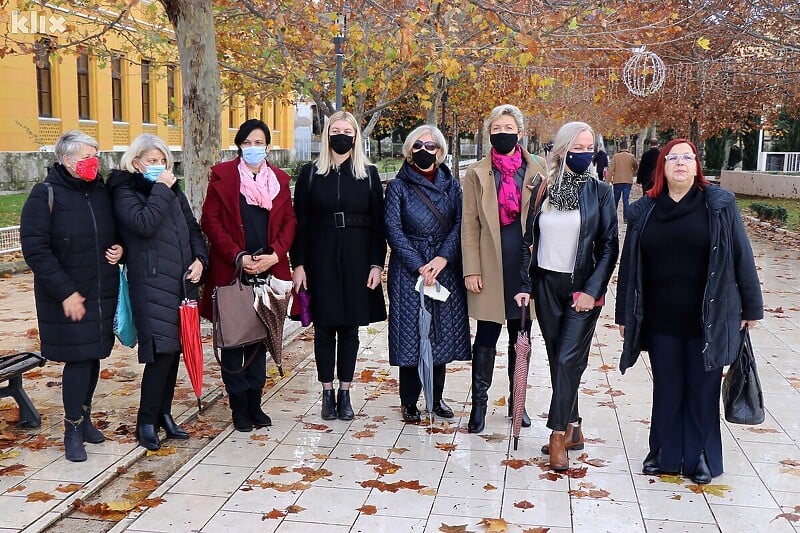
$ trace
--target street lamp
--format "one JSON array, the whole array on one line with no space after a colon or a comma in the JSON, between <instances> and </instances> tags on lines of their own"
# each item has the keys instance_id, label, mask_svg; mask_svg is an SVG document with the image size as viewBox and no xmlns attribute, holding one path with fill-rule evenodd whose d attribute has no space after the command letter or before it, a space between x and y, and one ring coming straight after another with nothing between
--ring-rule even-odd
<instances>
[{"instance_id":1,"label":"street lamp","mask_svg":"<svg viewBox=\"0 0 800 533\"><path fill-rule=\"evenodd\" d=\"M342 73L344 53L342 48L345 40L344 34L346 30L346 13L337 13L337 18L338 34L333 39L335 47L336 67L336 110L341 112L342 106L343 73Z\"/></svg>"}]
</instances>

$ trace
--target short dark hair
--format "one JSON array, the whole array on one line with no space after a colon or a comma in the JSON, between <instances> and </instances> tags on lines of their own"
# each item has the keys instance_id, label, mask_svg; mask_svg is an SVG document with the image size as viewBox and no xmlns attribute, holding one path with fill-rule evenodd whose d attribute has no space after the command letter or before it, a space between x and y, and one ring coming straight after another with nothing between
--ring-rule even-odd
<instances>
[{"instance_id":1,"label":"short dark hair","mask_svg":"<svg viewBox=\"0 0 800 533\"><path fill-rule=\"evenodd\" d=\"M250 119L242 123L234 139L234 143L237 147L238 155L242 156L241 144L245 141L252 131L256 129L260 129L264 132L267 148L271 141L271 135L268 126L262 121L258 119Z\"/></svg>"},{"instance_id":2,"label":"short dark hair","mask_svg":"<svg viewBox=\"0 0 800 533\"><path fill-rule=\"evenodd\" d=\"M649 146L652 147L658 147L659 143L658 139L652 138L649 141Z\"/></svg>"},{"instance_id":3,"label":"short dark hair","mask_svg":"<svg viewBox=\"0 0 800 533\"><path fill-rule=\"evenodd\" d=\"M628 149L628 142L623 140L619 143L619 147L621 150L625 150Z\"/></svg>"}]
</instances>

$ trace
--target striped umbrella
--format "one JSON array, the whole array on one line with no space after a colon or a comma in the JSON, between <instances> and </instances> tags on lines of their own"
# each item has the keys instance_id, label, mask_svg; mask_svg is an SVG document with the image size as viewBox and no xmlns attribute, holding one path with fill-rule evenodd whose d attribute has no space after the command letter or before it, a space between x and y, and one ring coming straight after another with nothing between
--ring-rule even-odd
<instances>
[{"instance_id":1,"label":"striped umbrella","mask_svg":"<svg viewBox=\"0 0 800 533\"><path fill-rule=\"evenodd\" d=\"M520 328L515 345L516 357L513 379L513 406L512 431L514 440L512 449L517 450L520 431L523 415L525 409L528 369L528 356L530 352L530 339L525 330L526 320L529 314L527 305L521 311Z\"/></svg>"}]
</instances>

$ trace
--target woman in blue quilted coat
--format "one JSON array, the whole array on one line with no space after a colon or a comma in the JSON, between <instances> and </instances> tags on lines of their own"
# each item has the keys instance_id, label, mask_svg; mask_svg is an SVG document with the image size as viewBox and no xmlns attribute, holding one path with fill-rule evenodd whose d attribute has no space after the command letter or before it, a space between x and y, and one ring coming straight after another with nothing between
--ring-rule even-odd
<instances>
[{"instance_id":1,"label":"woman in blue quilted coat","mask_svg":"<svg viewBox=\"0 0 800 533\"><path fill-rule=\"evenodd\" d=\"M402 150L405 160L396 178L389 182L386 193L384 217L388 244L391 248L388 276L389 314L389 357L391 366L399 366L399 387L403 419L407 422L420 422L420 413L416 405L422 388L417 368L420 342L418 315L420 307L418 281L421 276L425 285L433 286L437 281L451 293L445 302L425 297L425 308L433 315L429 338L432 346L433 366L433 413L442 418L451 418L455 415L442 399L445 379L445 365L454 360L470 360L469 327L461 262L460 231L462 204L462 192L459 182L442 162L447 154L446 140L440 130L433 126L424 125L417 128L408 135Z\"/></svg>"}]
</instances>

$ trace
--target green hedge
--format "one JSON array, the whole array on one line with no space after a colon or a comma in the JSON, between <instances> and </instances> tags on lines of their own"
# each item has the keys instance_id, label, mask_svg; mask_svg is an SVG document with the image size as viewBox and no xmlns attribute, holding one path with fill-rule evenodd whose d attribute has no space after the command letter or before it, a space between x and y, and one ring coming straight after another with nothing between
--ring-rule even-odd
<instances>
[{"instance_id":1,"label":"green hedge","mask_svg":"<svg viewBox=\"0 0 800 533\"><path fill-rule=\"evenodd\" d=\"M782 225L786 224L788 217L787 210L781 206L774 206L762 203L751 203L749 207L756 215L759 219L764 220L775 221Z\"/></svg>"}]
</instances>

